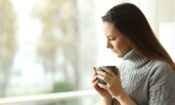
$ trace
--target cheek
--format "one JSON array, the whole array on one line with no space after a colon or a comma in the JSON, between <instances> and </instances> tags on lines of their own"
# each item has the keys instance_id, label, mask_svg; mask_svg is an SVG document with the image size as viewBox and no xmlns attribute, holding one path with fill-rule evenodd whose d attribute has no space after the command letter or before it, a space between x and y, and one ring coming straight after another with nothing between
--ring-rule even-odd
<instances>
[{"instance_id":1,"label":"cheek","mask_svg":"<svg viewBox=\"0 0 175 105\"><path fill-rule=\"evenodd\" d=\"M118 38L115 43L115 47L120 50L123 50L129 48L129 44L128 43L125 39L121 37L122 38Z\"/></svg>"},{"instance_id":2,"label":"cheek","mask_svg":"<svg viewBox=\"0 0 175 105\"><path fill-rule=\"evenodd\" d=\"M115 45L118 49L119 48L124 44L124 40L122 38L118 38L115 43Z\"/></svg>"}]
</instances>

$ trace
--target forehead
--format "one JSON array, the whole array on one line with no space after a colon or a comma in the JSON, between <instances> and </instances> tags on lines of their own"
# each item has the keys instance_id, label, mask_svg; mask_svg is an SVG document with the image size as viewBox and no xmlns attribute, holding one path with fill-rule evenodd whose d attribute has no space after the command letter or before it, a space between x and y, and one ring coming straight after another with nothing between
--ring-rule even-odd
<instances>
[{"instance_id":1,"label":"forehead","mask_svg":"<svg viewBox=\"0 0 175 105\"><path fill-rule=\"evenodd\" d=\"M114 28L113 24L112 24L108 22L103 22L103 25L105 29L115 30L114 29Z\"/></svg>"},{"instance_id":2,"label":"forehead","mask_svg":"<svg viewBox=\"0 0 175 105\"><path fill-rule=\"evenodd\" d=\"M111 35L120 35L120 32L113 26L114 25L108 22L103 22L104 32L104 34L108 36Z\"/></svg>"}]
</instances>

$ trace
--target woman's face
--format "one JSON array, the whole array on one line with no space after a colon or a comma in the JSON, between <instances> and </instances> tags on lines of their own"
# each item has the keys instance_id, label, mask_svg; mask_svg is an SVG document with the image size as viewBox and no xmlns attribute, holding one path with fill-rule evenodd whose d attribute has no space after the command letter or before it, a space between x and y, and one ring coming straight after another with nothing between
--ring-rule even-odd
<instances>
[{"instance_id":1,"label":"woman's face","mask_svg":"<svg viewBox=\"0 0 175 105\"><path fill-rule=\"evenodd\" d=\"M105 35L107 38L107 48L110 48L113 52L117 54L118 57L122 58L126 53L132 49L132 48L128 40L124 37L123 36L112 24L108 22L104 22L104 31Z\"/></svg>"}]
</instances>

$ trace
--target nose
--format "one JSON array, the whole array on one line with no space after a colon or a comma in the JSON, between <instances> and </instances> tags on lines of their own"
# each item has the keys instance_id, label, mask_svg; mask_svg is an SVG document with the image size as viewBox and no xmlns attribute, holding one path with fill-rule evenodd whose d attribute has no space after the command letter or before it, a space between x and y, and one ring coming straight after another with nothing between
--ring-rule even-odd
<instances>
[{"instance_id":1,"label":"nose","mask_svg":"<svg viewBox=\"0 0 175 105\"><path fill-rule=\"evenodd\" d=\"M108 48L112 48L112 44L109 42L111 41L107 41L107 46L106 47Z\"/></svg>"}]
</instances>

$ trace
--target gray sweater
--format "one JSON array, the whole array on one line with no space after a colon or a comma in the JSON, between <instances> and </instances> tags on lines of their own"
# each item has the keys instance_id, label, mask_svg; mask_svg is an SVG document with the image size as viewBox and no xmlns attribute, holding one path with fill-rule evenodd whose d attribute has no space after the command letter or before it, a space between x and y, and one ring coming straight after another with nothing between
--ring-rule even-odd
<instances>
[{"instance_id":1,"label":"gray sweater","mask_svg":"<svg viewBox=\"0 0 175 105\"><path fill-rule=\"evenodd\" d=\"M122 85L126 93L135 101L137 105L175 105L175 72L170 65L164 62L160 61L151 60L151 61L145 59L137 54L136 54L134 50L132 50L126 54L123 59L123 61L119 67L119 71L120 71ZM119 105L117 101L118 100L113 99L112 105Z\"/></svg>"}]
</instances>

